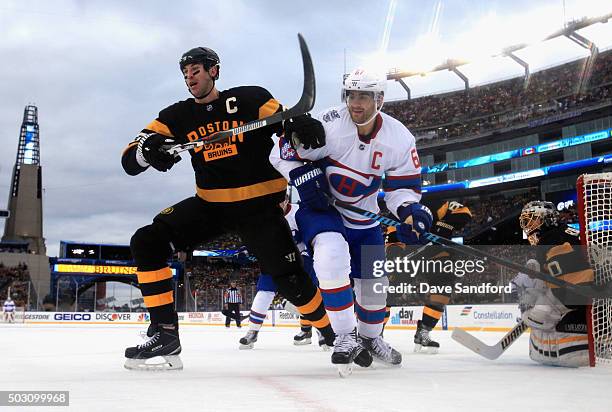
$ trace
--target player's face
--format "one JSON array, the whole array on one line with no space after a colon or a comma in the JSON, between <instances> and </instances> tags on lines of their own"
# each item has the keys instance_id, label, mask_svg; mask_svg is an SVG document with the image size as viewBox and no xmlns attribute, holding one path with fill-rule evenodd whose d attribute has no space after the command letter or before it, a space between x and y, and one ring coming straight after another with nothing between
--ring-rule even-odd
<instances>
[{"instance_id":1,"label":"player's face","mask_svg":"<svg viewBox=\"0 0 612 412\"><path fill-rule=\"evenodd\" d=\"M527 234L529 234L539 228L542 224L542 219L538 216L537 216L532 212L522 212L519 218L519 223L522 230Z\"/></svg>"},{"instance_id":2,"label":"player's face","mask_svg":"<svg viewBox=\"0 0 612 412\"><path fill-rule=\"evenodd\" d=\"M202 96L209 92L213 86L213 79L209 73L205 70L203 65L198 63L199 64L189 64L183 69L183 73L186 85L187 85L190 92L194 97Z\"/></svg>"},{"instance_id":3,"label":"player's face","mask_svg":"<svg viewBox=\"0 0 612 412\"><path fill-rule=\"evenodd\" d=\"M369 120L374 114L376 110L376 104L373 93L369 92L349 91L347 95L347 105L351 118L354 123L361 124Z\"/></svg>"}]
</instances>

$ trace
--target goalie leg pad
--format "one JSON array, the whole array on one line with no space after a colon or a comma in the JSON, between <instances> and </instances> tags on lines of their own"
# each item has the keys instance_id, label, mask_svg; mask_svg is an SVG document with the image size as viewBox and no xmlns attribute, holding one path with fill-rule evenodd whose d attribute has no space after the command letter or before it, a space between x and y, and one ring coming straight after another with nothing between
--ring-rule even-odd
<instances>
[{"instance_id":1,"label":"goalie leg pad","mask_svg":"<svg viewBox=\"0 0 612 412\"><path fill-rule=\"evenodd\" d=\"M566 367L580 367L589 365L588 342L588 334L565 333L553 331L550 332L532 329L530 338L529 351L530 358L536 362L546 365Z\"/></svg>"}]
</instances>

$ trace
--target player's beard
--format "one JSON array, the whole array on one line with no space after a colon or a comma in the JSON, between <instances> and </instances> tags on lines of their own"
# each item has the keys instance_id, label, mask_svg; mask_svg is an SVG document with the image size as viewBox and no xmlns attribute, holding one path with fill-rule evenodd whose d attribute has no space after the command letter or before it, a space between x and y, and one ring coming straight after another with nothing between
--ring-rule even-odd
<instances>
[{"instance_id":1,"label":"player's beard","mask_svg":"<svg viewBox=\"0 0 612 412\"><path fill-rule=\"evenodd\" d=\"M208 81L210 82L199 83L195 86L197 86L199 90L194 90L190 87L188 86L189 91L195 99L203 99L207 97L212 91L213 90L215 85L215 81L213 80Z\"/></svg>"},{"instance_id":2,"label":"player's beard","mask_svg":"<svg viewBox=\"0 0 612 412\"><path fill-rule=\"evenodd\" d=\"M358 113L354 113L354 110L351 106L347 98L347 107L352 121L358 126L364 126L375 120L376 117L382 108L385 100L382 100L382 96L375 95L373 100L373 104L368 104L367 107L358 107L362 110Z\"/></svg>"}]
</instances>

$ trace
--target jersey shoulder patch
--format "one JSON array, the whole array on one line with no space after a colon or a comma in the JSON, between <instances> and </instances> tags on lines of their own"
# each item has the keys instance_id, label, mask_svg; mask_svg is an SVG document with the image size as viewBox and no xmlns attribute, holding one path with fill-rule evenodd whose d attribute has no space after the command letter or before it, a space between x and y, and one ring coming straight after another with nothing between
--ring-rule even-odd
<instances>
[{"instance_id":1,"label":"jersey shoulder patch","mask_svg":"<svg viewBox=\"0 0 612 412\"><path fill-rule=\"evenodd\" d=\"M340 114L337 108L331 108L322 113L320 117L323 122L328 123L332 122L337 119L341 118Z\"/></svg>"},{"instance_id":2,"label":"jersey shoulder patch","mask_svg":"<svg viewBox=\"0 0 612 412\"><path fill-rule=\"evenodd\" d=\"M294 149L289 141L283 137L279 139L280 155L281 159L291 161L295 161L300 160L296 150Z\"/></svg>"}]
</instances>

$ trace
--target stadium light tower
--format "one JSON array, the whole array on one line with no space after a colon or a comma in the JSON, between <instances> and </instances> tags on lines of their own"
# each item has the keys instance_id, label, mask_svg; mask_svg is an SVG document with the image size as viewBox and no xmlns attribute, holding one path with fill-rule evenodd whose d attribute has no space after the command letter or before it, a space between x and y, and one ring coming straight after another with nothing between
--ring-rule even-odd
<instances>
[{"instance_id":1,"label":"stadium light tower","mask_svg":"<svg viewBox=\"0 0 612 412\"><path fill-rule=\"evenodd\" d=\"M571 22L562 29L557 31L541 40L544 41L559 37L564 36L590 51L590 55L585 64L582 70L577 92L584 92L588 86L593 66L598 54L598 50L595 44L576 31L597 23L607 23L610 18L612 18L612 12L602 16L590 18L584 18L577 21ZM387 79L399 82L408 94L408 99L410 99L410 89L402 80L403 78L410 77L417 75L423 75L443 70L448 70L454 73L464 81L466 94L468 92L469 86L469 79L457 68L470 62L469 61L457 60L452 59L443 64L425 72L403 71L397 68L390 69L387 73ZM528 63L518 57L514 53L515 51L526 48L529 44L524 43L507 47L502 51L501 55L510 57L524 68L525 72L525 78L524 87L528 85L530 73Z\"/></svg>"},{"instance_id":2,"label":"stadium light tower","mask_svg":"<svg viewBox=\"0 0 612 412\"><path fill-rule=\"evenodd\" d=\"M529 64L514 54L514 51L522 49L526 47L526 44L517 45L508 47L503 50L502 55L507 56L511 58L520 65L524 68L525 75L524 76L524 86L523 84L524 89L527 89L529 81L530 75Z\"/></svg>"},{"instance_id":3,"label":"stadium light tower","mask_svg":"<svg viewBox=\"0 0 612 412\"><path fill-rule=\"evenodd\" d=\"M469 80L467 76L458 70L458 67L467 63L466 61L462 61L453 59L448 59L447 62L448 70L453 72L454 73L462 80L463 80L465 88L465 93L467 94L469 90Z\"/></svg>"},{"instance_id":4,"label":"stadium light tower","mask_svg":"<svg viewBox=\"0 0 612 412\"><path fill-rule=\"evenodd\" d=\"M27 242L29 250L36 254L44 255L46 251L43 235L42 190L42 172L40 164L40 145L37 106L29 105L25 107L18 145L16 160L13 170L11 189L9 196L8 207L9 215L6 220L2 241L15 242Z\"/></svg>"},{"instance_id":5,"label":"stadium light tower","mask_svg":"<svg viewBox=\"0 0 612 412\"><path fill-rule=\"evenodd\" d=\"M576 93L585 93L588 86L594 65L599 53L598 54L598 49L594 42L591 41L574 31L570 31L572 32L565 34L566 37L582 47L588 50L590 54L582 68L580 75L580 80L578 83Z\"/></svg>"}]
</instances>

